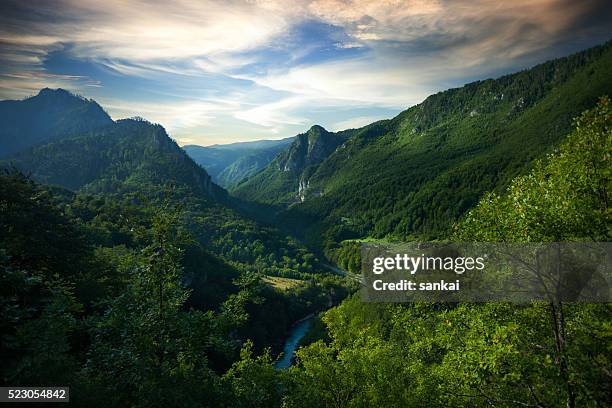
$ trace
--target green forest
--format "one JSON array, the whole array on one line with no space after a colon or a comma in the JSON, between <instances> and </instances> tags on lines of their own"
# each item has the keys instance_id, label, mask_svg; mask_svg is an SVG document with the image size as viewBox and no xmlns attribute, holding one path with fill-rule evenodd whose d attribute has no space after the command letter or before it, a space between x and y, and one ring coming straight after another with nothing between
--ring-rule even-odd
<instances>
[{"instance_id":1,"label":"green forest","mask_svg":"<svg viewBox=\"0 0 612 408\"><path fill-rule=\"evenodd\" d=\"M0 148L0 386L70 386L70 404L81 407L517 407L606 407L612 400L612 312L610 304L539 302L521 305L505 303L365 303L360 299L361 242L433 241L444 242L608 242L612 240L612 105L611 42L525 71L435 94L393 118L359 128L331 133L318 125L290 140L264 168L260 162L228 191L214 183L209 173L180 148L161 125L138 118L113 121L96 102L61 90L44 89L37 96L1 106ZM313 321L288 369L275 367L289 332L304 318ZM20 135L19 143L4 143Z\"/></svg>"},{"instance_id":2,"label":"green forest","mask_svg":"<svg viewBox=\"0 0 612 408\"><path fill-rule=\"evenodd\" d=\"M299 146L278 157L259 173L245 180L231 191L238 197L280 207L279 223L293 227L295 233L314 246L330 250L340 241L367 236L405 240L416 239L442 239L450 234L452 225L487 192L503 192L513 178L530 171L533 161L553 151L570 131L573 118L594 105L600 96L612 94L612 76L608 73L612 60L612 44L608 43L573 55L541 64L530 69L498 78L479 81L433 95L389 120L379 121L364 127L333 133L313 127L308 133L316 155L311 150L304 156L299 155ZM279 166L285 167L289 159L291 171L278 171Z\"/></svg>"}]
</instances>

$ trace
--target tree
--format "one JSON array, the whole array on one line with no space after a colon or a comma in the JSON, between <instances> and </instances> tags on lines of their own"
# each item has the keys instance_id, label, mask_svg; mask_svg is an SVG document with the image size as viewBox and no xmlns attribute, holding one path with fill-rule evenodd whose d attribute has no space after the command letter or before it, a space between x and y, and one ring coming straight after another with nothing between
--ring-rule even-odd
<instances>
[{"instance_id":1,"label":"tree","mask_svg":"<svg viewBox=\"0 0 612 408\"><path fill-rule=\"evenodd\" d=\"M273 407L281 406L281 402L283 387L280 379L280 375L273 367L270 351L266 350L261 356L253 357L253 342L247 341L242 348L240 353L240 357L224 375L223 380L229 387L233 398L232 407L256 408Z\"/></svg>"},{"instance_id":2,"label":"tree","mask_svg":"<svg viewBox=\"0 0 612 408\"><path fill-rule=\"evenodd\" d=\"M216 323L211 314L183 310L189 293L182 283L180 258L182 252L179 246L182 241L180 223L181 209L165 202L153 215L151 231L151 242L133 262L127 288L116 298L109 300L103 315L95 321L91 330L92 344L88 354L88 362L84 373L95 386L114 391L109 405L129 401L136 406L200 406L205 399L212 407L221 401L218 377L208 367L207 350L214 335Z\"/></svg>"},{"instance_id":3,"label":"tree","mask_svg":"<svg viewBox=\"0 0 612 408\"><path fill-rule=\"evenodd\" d=\"M610 241L612 212L608 206L612 198L612 109L608 97L603 97L593 109L586 111L576 119L574 130L556 153L549 155L546 162L538 162L531 173L514 180L504 197L491 193L483 199L456 228L456 237L461 240L516 242L556 242L576 240ZM557 299L551 298L549 302L549 311L559 370L565 384L568 408L576 406L576 381L572 372L568 346L565 305Z\"/></svg>"}]
</instances>

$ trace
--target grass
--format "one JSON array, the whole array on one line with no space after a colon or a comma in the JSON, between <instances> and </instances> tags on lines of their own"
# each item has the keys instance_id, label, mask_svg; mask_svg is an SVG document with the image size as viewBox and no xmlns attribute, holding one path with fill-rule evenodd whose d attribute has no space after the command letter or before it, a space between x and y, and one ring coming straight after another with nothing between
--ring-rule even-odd
<instances>
[{"instance_id":1,"label":"grass","mask_svg":"<svg viewBox=\"0 0 612 408\"><path fill-rule=\"evenodd\" d=\"M287 290L300 285L303 284L303 280L281 277L267 276L263 278L264 282L277 289L282 290Z\"/></svg>"}]
</instances>

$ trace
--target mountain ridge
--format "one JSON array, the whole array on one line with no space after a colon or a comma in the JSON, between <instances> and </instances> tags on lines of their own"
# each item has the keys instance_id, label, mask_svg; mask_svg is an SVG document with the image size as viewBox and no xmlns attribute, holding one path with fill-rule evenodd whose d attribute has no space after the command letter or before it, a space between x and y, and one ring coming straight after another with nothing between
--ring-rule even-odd
<instances>
[{"instance_id":1,"label":"mountain ridge","mask_svg":"<svg viewBox=\"0 0 612 408\"><path fill-rule=\"evenodd\" d=\"M277 154L285 149L293 141L293 136L278 140L262 140L247 142L240 142L228 144L207 146L187 145L182 147L193 160L206 169L215 182L225 187L229 187L254 174L267 165Z\"/></svg>"},{"instance_id":2,"label":"mountain ridge","mask_svg":"<svg viewBox=\"0 0 612 408\"><path fill-rule=\"evenodd\" d=\"M0 122L4 124L0 129L0 157L6 157L41 143L48 141L101 128L113 124L112 119L96 101L78 96L60 88L53 90L49 88L43 88L37 95L21 100L6 100L0 101ZM40 120L30 120L34 117Z\"/></svg>"},{"instance_id":3,"label":"mountain ridge","mask_svg":"<svg viewBox=\"0 0 612 408\"><path fill-rule=\"evenodd\" d=\"M55 90L44 88L35 96L18 101L7 100L0 103L0 115L6 115L11 112L20 112L24 114L12 116L13 127L1 134L5 138L18 129L36 129L35 136L26 137L18 150L9 148L3 149L5 167L12 166L30 173L34 179L42 183L56 185L73 190L83 190L91 192L124 191L132 188L140 182L153 186L173 181L190 188L196 193L204 193L215 199L222 200L227 196L226 191L215 185L206 171L195 163L168 135L163 127L138 118L113 121L96 101L78 96L60 88Z\"/></svg>"},{"instance_id":4,"label":"mountain ridge","mask_svg":"<svg viewBox=\"0 0 612 408\"><path fill-rule=\"evenodd\" d=\"M608 72L612 62L612 43L608 43L562 58L543 63L529 69L497 78L478 81L435 94L391 119L379 121L361 128L338 132L345 140L324 160L295 174L281 170L274 161L261 171L232 189L231 193L242 199L284 207L278 223L306 228L313 240L322 234L328 236L330 242L370 235L383 237L389 234L406 238L416 233L439 238L468 209L473 206L484 192L502 190L513 177L527 171L533 160L552 150L569 131L572 119L582 111L593 106L602 93L612 93L612 79ZM452 190L458 193L451 196L444 193Z\"/></svg>"},{"instance_id":5,"label":"mountain ridge","mask_svg":"<svg viewBox=\"0 0 612 408\"><path fill-rule=\"evenodd\" d=\"M104 127L43 142L0 161L0 169L4 168L6 174L14 174L13 169L29 175L34 181L44 184L46 189L57 191L69 190L82 208L86 218L104 224L104 217L112 217L113 223L124 224L130 216L119 207L140 208L150 206L177 206L184 209L184 222L190 236L204 248L223 260L231 262L233 267L243 270L256 270L264 274L289 275L317 272L318 259L303 246L273 227L262 224L245 215L223 188L215 184L206 170L189 157L167 133L163 127L140 118L116 120ZM60 193L67 197L69 193Z\"/></svg>"}]
</instances>

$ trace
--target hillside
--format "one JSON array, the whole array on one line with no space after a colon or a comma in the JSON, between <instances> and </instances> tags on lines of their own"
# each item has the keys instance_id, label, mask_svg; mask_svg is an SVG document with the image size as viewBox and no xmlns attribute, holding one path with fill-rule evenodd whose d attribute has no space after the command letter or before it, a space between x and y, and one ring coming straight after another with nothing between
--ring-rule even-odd
<instances>
[{"instance_id":1,"label":"hillside","mask_svg":"<svg viewBox=\"0 0 612 408\"><path fill-rule=\"evenodd\" d=\"M89 192L117 192L135 190L146 185L153 187L172 182L187 186L195 193L202 193L220 198L226 193L212 182L209 175L200 167L192 161L166 133L163 127L141 120L127 119L118 121L101 129L39 145L11 157L9 161L18 168L31 173L34 178L42 183L62 186L74 190L81 190Z\"/></svg>"},{"instance_id":2,"label":"hillside","mask_svg":"<svg viewBox=\"0 0 612 408\"><path fill-rule=\"evenodd\" d=\"M36 96L17 101L13 100L0 101L0 151L0 157L5 157L35 145L58 138L81 133L104 127L113 123L107 113L94 101L76 96L62 89L53 90L46 88L40 91Z\"/></svg>"},{"instance_id":3,"label":"hillside","mask_svg":"<svg viewBox=\"0 0 612 408\"><path fill-rule=\"evenodd\" d=\"M336 149L346 138L345 133L331 133L320 126L314 125L305 133L296 136L289 148L282 152L262 171L255 176L239 184L235 190L240 198L248 200L265 202L270 204L281 203L290 203L304 200L306 192L309 188L309 177L315 173L318 166L333 153Z\"/></svg>"},{"instance_id":4,"label":"hillside","mask_svg":"<svg viewBox=\"0 0 612 408\"><path fill-rule=\"evenodd\" d=\"M0 162L0 167L17 169L31 176L36 182L68 189L76 193L79 200L87 203L88 217L98 219L97 213L108 213L110 223L121 223L122 212L117 200L127 206L145 199L153 205L161 205L162 199L168 199L185 209L185 216L191 235L208 250L241 271L255 269L264 274L294 276L318 271L318 259L305 248L274 228L261 225L236 211L225 190L214 183L204 169L193 161L168 135L162 126L138 118L115 121L100 129L58 137L29 148ZM83 99L59 89L48 95L62 99L67 95L77 101ZM34 114L29 120L35 122L43 119ZM84 115L81 120L86 121L88 117Z\"/></svg>"},{"instance_id":5,"label":"hillside","mask_svg":"<svg viewBox=\"0 0 612 408\"><path fill-rule=\"evenodd\" d=\"M294 138L287 138L279 140L264 140L249 142L241 142L222 145L203 146L191 145L182 147L192 159L207 170L214 182L224 187L231 187L244 179L253 175L263 168L280 152L289 146Z\"/></svg>"},{"instance_id":6,"label":"hillside","mask_svg":"<svg viewBox=\"0 0 612 408\"><path fill-rule=\"evenodd\" d=\"M21 268L20 259L37 259L50 253L59 259L72 259L63 255L71 250L73 240L66 240L65 246L52 242L53 226L38 225L37 217L61 218L57 223L74 225L87 250L83 263L75 266L84 273L76 277L65 275L68 270L61 261L43 267L75 285L79 300L88 305L119 289L126 280L138 278L140 271L150 271L147 263L155 261L160 243L152 244L161 233L168 233L166 222L175 225L176 231L172 239L176 241L174 278L187 288L181 301L200 310L219 309L224 302L229 302L228 313L237 315L219 324L235 326L231 339L253 339L256 349L270 347L278 353L285 333L293 322L346 295L337 278L329 278L316 255L301 244L273 227L260 224L235 209L225 190L213 183L205 170L191 159L168 135L162 126L138 118L115 121L101 128L74 134L58 135L0 161L0 186L5 191L0 204L11 212L0 220L13 234L2 239L1 247L7 247L12 267ZM265 275L297 279L295 289L281 293L260 278ZM257 295L252 306L243 297L234 301L233 296L243 289ZM30 209L28 202L45 200L44 210ZM62 91L54 91L56 97L81 98ZM243 308L248 308L249 320L240 320ZM27 120L34 122L44 119L34 115ZM133 266L136 259L144 266ZM40 245L34 238L45 240ZM90 264L94 270L86 274ZM144 255L149 249L154 254ZM31 176L24 176L15 169Z\"/></svg>"},{"instance_id":7,"label":"hillside","mask_svg":"<svg viewBox=\"0 0 612 408\"><path fill-rule=\"evenodd\" d=\"M390 120L380 121L364 127L329 135L347 139L322 161L287 171L275 160L264 170L237 186L232 192L240 198L289 207L281 216L281 222L297 231L307 225L312 242L324 240L332 242L355 237L392 235L405 238L414 235L437 237L445 235L452 223L474 205L485 191L502 191L513 177L527 171L534 159L553 149L569 131L572 120L579 112L594 105L599 95L612 93L612 77L608 68L612 65L612 45L608 43L570 56L544 63L527 70L495 79L480 81L433 95ZM299 139L294 142L289 151L300 150Z\"/></svg>"}]
</instances>

